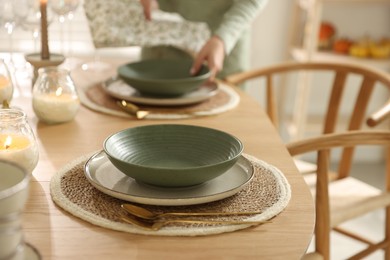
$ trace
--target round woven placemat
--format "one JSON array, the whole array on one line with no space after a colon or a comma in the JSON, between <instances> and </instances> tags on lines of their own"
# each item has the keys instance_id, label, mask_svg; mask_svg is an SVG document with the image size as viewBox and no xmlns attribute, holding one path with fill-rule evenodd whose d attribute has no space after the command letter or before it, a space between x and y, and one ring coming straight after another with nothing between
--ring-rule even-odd
<instances>
[{"instance_id":1,"label":"round woven placemat","mask_svg":"<svg viewBox=\"0 0 390 260\"><path fill-rule=\"evenodd\" d=\"M223 84L223 83L219 83L219 89L216 95L205 101L196 104L184 106L163 107L159 106L149 106L139 105L140 109L150 110L151 112L145 119L180 119L204 116L209 116L219 114L230 110L234 108L239 104L240 98L238 94L230 87ZM79 94L81 103L85 106L95 111L111 115L123 117L132 117L132 116L120 110L120 109L116 104L117 99L112 97L104 91L101 82L88 87L80 88Z\"/></svg>"},{"instance_id":2,"label":"round woven placemat","mask_svg":"<svg viewBox=\"0 0 390 260\"><path fill-rule=\"evenodd\" d=\"M111 197L97 190L89 183L84 174L84 164L92 154L77 158L55 174L51 180L50 190L53 201L58 205L75 216L93 224L110 229L139 234L173 236L195 236L216 234L243 229L252 226L247 224L239 225L228 225L180 224L170 224L157 231L149 231L123 222L120 218L123 213L120 205L126 201ZM245 216L203 217L197 217L203 220L238 220L257 221L269 220L281 212L287 205L291 196L290 185L282 172L273 166L249 155L243 155L252 162L255 172L253 180L238 193L228 198L209 203L187 206L164 206L142 205L146 208L160 212L180 211L185 212L230 212L261 211L261 214Z\"/></svg>"}]
</instances>

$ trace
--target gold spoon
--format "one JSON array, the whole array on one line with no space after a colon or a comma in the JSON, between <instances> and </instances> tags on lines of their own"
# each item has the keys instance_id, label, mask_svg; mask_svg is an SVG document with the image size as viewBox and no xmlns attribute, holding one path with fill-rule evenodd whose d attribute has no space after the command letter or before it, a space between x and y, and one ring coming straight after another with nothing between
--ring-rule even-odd
<instances>
[{"instance_id":1,"label":"gold spoon","mask_svg":"<svg viewBox=\"0 0 390 260\"><path fill-rule=\"evenodd\" d=\"M119 107L126 112L134 116L138 119L143 119L150 113L149 111L141 110L140 111L139 107L127 101L123 100L116 102Z\"/></svg>"},{"instance_id":2,"label":"gold spoon","mask_svg":"<svg viewBox=\"0 0 390 260\"><path fill-rule=\"evenodd\" d=\"M217 216L238 215L245 215L260 214L261 212L262 211L244 212L179 212L155 213L150 211L144 208L130 204L122 204L121 207L128 213L140 218L151 220L157 219L162 217L173 216Z\"/></svg>"},{"instance_id":3,"label":"gold spoon","mask_svg":"<svg viewBox=\"0 0 390 260\"><path fill-rule=\"evenodd\" d=\"M203 221L203 220L181 219L158 221L147 221L139 219L134 218L136 217L128 216L122 216L122 220L128 223L147 230L151 230L155 231L159 230L164 226L171 223L175 223L204 224L209 224L232 225L256 225L268 223L272 222L270 221L215 221L207 220Z\"/></svg>"}]
</instances>

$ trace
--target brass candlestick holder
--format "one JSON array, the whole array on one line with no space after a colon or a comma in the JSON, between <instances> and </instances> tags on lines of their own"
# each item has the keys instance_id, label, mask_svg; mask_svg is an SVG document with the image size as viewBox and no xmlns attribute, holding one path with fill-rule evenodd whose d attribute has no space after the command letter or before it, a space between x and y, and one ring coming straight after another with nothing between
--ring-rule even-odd
<instances>
[{"instance_id":1,"label":"brass candlestick holder","mask_svg":"<svg viewBox=\"0 0 390 260\"><path fill-rule=\"evenodd\" d=\"M53 66L57 66L61 64L65 61L65 57L61 54L55 54L51 53L49 59L42 59L41 54L42 53L33 53L25 55L26 62L27 60L34 68L34 73L32 81L32 85L33 87L38 76L38 72L39 68Z\"/></svg>"}]
</instances>

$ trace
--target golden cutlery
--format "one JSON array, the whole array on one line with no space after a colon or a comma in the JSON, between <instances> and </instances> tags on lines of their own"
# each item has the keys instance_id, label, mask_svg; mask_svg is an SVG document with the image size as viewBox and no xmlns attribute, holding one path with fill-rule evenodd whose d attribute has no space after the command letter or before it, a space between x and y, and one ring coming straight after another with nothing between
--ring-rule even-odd
<instances>
[{"instance_id":1,"label":"golden cutlery","mask_svg":"<svg viewBox=\"0 0 390 260\"><path fill-rule=\"evenodd\" d=\"M134 116L138 119L143 119L150 114L151 114L151 112L146 110L142 110L137 106L136 105L125 100L120 100L122 101L117 101L116 104L124 111ZM173 114L180 115L193 116L197 116L200 115L196 112L176 112Z\"/></svg>"},{"instance_id":2,"label":"golden cutlery","mask_svg":"<svg viewBox=\"0 0 390 260\"><path fill-rule=\"evenodd\" d=\"M139 219L134 218L136 217L126 216L122 216L122 220L128 223L147 230L151 230L155 231L159 230L164 226L171 223L177 223L200 224L208 224L231 225L256 225L268 223L272 222L270 221L220 221L204 220L182 219L169 220L159 221L147 221Z\"/></svg>"},{"instance_id":3,"label":"golden cutlery","mask_svg":"<svg viewBox=\"0 0 390 260\"><path fill-rule=\"evenodd\" d=\"M261 212L262 211L244 212L175 212L159 213L155 213L144 208L130 204L122 204L121 207L127 212L137 217L145 219L152 220L164 217L175 216L222 216L243 215L247 215L260 214Z\"/></svg>"},{"instance_id":4,"label":"golden cutlery","mask_svg":"<svg viewBox=\"0 0 390 260\"><path fill-rule=\"evenodd\" d=\"M127 101L123 100L119 101L116 102L116 103L121 109L130 114L134 116L138 119L143 119L151 112L144 110L142 110L137 106Z\"/></svg>"}]
</instances>

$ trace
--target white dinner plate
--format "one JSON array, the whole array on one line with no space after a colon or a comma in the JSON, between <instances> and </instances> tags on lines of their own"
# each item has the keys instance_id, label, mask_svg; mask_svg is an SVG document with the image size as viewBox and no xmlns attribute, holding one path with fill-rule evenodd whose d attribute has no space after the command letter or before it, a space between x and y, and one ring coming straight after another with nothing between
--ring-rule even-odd
<instances>
[{"instance_id":1,"label":"white dinner plate","mask_svg":"<svg viewBox=\"0 0 390 260\"><path fill-rule=\"evenodd\" d=\"M119 99L123 99L127 101L139 104L148 105L169 106L173 106L188 105L202 102L210 98L216 94L218 90L218 85L216 84L203 85L198 89L194 91L179 97L157 97L145 96L141 94L136 90L122 80L116 77L103 82L102 86L105 92L109 95L115 98Z\"/></svg>"},{"instance_id":2,"label":"white dinner plate","mask_svg":"<svg viewBox=\"0 0 390 260\"><path fill-rule=\"evenodd\" d=\"M125 175L112 164L107 157L104 151L100 151L92 156L86 163L84 171L87 179L93 186L102 192L113 197L129 201L143 204L171 206L188 205L193 205L215 201L229 197L237 193L245 187L251 180L254 174L253 165L245 157L241 156L235 165L225 173L214 179L199 185L181 188L169 188L153 186L137 182L132 178Z\"/></svg>"}]
</instances>

